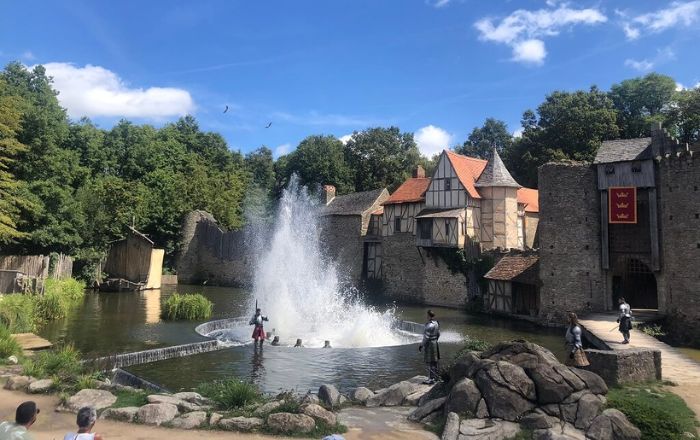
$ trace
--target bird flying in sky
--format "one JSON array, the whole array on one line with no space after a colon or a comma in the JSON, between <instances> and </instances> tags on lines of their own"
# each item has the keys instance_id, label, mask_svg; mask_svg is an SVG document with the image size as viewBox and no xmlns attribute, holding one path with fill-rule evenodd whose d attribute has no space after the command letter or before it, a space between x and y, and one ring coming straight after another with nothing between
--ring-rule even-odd
<instances>
[{"instance_id":1,"label":"bird flying in sky","mask_svg":"<svg viewBox=\"0 0 700 440\"><path fill-rule=\"evenodd\" d=\"M225 109L223 113L226 113L228 111L229 107L227 104L225 107Z\"/></svg>"},{"instance_id":2,"label":"bird flying in sky","mask_svg":"<svg viewBox=\"0 0 700 440\"><path fill-rule=\"evenodd\" d=\"M270 127L272 124L272 122L269 122L265 128L270 128Z\"/></svg>"}]
</instances>

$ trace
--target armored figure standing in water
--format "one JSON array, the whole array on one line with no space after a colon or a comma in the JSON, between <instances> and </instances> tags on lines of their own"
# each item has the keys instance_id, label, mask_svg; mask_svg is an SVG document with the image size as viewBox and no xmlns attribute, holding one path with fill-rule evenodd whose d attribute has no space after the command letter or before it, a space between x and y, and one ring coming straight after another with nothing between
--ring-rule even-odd
<instances>
[{"instance_id":1,"label":"armored figure standing in water","mask_svg":"<svg viewBox=\"0 0 700 440\"><path fill-rule=\"evenodd\" d=\"M257 308L254 316L250 319L249 325L254 325L254 328L252 336L255 344L259 341L261 346L265 338L265 332L263 326L263 321L268 321L268 317L261 315L261 309Z\"/></svg>"},{"instance_id":2,"label":"armored figure standing in water","mask_svg":"<svg viewBox=\"0 0 700 440\"><path fill-rule=\"evenodd\" d=\"M435 318L435 314L430 310L428 310L427 315L428 320L424 327L424 333L422 342L418 350L423 352L424 361L428 370L428 380L424 383L429 384L435 384L439 378L438 363L440 356L438 340L440 336L439 323Z\"/></svg>"}]
</instances>

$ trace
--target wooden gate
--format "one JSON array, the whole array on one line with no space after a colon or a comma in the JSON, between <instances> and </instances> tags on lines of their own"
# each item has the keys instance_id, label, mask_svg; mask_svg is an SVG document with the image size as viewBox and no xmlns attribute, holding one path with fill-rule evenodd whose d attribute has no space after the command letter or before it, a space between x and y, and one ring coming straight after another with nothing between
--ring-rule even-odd
<instances>
[{"instance_id":1,"label":"wooden gate","mask_svg":"<svg viewBox=\"0 0 700 440\"><path fill-rule=\"evenodd\" d=\"M507 313L512 313L513 308L512 301L512 286L510 282L498 280L489 280L488 291L486 298L486 305L489 310Z\"/></svg>"}]
</instances>

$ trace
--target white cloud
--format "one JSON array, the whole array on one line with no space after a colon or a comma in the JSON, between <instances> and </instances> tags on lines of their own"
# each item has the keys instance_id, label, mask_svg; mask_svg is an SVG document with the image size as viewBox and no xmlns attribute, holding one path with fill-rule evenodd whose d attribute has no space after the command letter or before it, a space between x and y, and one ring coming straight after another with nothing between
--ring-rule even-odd
<instances>
[{"instance_id":1,"label":"white cloud","mask_svg":"<svg viewBox=\"0 0 700 440\"><path fill-rule=\"evenodd\" d=\"M60 92L58 98L62 106L66 107L70 116L75 118L85 116L93 117L99 116L151 118L155 119L173 116L180 116L192 112L196 107L189 92L182 89L166 87L130 88L116 73L99 66L87 65L81 68L70 63L44 63L48 75L53 77L55 88Z\"/></svg>"},{"instance_id":2,"label":"white cloud","mask_svg":"<svg viewBox=\"0 0 700 440\"><path fill-rule=\"evenodd\" d=\"M528 63L542 64L547 54L543 38L556 36L564 29L576 25L594 25L606 22L607 18L602 12L595 8L579 9L569 8L566 4L562 4L554 9L558 2L550 2L546 3L552 8L533 11L520 9L513 12L508 16L499 21L492 18L484 18L478 21L474 25L479 32L480 40L505 44L511 47L513 51L513 61Z\"/></svg>"},{"instance_id":3,"label":"white cloud","mask_svg":"<svg viewBox=\"0 0 700 440\"><path fill-rule=\"evenodd\" d=\"M655 65L653 62L646 59L641 60L625 59L624 65L640 72L645 72L651 70Z\"/></svg>"},{"instance_id":4,"label":"white cloud","mask_svg":"<svg viewBox=\"0 0 700 440\"><path fill-rule=\"evenodd\" d=\"M363 126L374 125L378 121L357 116L337 114L325 114L315 111L311 111L305 114L293 114L285 112L276 112L271 115L273 119L279 120L290 123L301 125L321 125L344 126Z\"/></svg>"},{"instance_id":5,"label":"white cloud","mask_svg":"<svg viewBox=\"0 0 700 440\"><path fill-rule=\"evenodd\" d=\"M339 139L344 145L348 143L351 140L353 135L351 134L347 134L345 135L340 137Z\"/></svg>"},{"instance_id":6,"label":"white cloud","mask_svg":"<svg viewBox=\"0 0 700 440\"><path fill-rule=\"evenodd\" d=\"M273 152L273 157L278 158L289 153L291 148L291 144L287 143L279 145L275 148Z\"/></svg>"},{"instance_id":7,"label":"white cloud","mask_svg":"<svg viewBox=\"0 0 700 440\"><path fill-rule=\"evenodd\" d=\"M427 3L436 8L441 8L449 4L451 0L428 0Z\"/></svg>"},{"instance_id":8,"label":"white cloud","mask_svg":"<svg viewBox=\"0 0 700 440\"><path fill-rule=\"evenodd\" d=\"M521 138L523 134L524 130L523 128L520 128L516 130L512 133L512 136L515 138Z\"/></svg>"},{"instance_id":9,"label":"white cloud","mask_svg":"<svg viewBox=\"0 0 700 440\"><path fill-rule=\"evenodd\" d=\"M30 51L26 51L22 53L21 58L25 60L30 61L34 60L36 58L34 54Z\"/></svg>"},{"instance_id":10,"label":"white cloud","mask_svg":"<svg viewBox=\"0 0 700 440\"><path fill-rule=\"evenodd\" d=\"M679 1L672 2L667 8L635 16L631 16L625 12L616 11L622 18L622 26L627 38L631 40L639 38L643 32L656 33L662 32L670 28L678 26L689 26L700 19L700 0L683 2Z\"/></svg>"},{"instance_id":11,"label":"white cloud","mask_svg":"<svg viewBox=\"0 0 700 440\"><path fill-rule=\"evenodd\" d=\"M675 90L677 91L681 91L685 89L685 87L682 83L678 82L676 82L676 86Z\"/></svg>"},{"instance_id":12,"label":"white cloud","mask_svg":"<svg viewBox=\"0 0 700 440\"><path fill-rule=\"evenodd\" d=\"M414 138L421 154L429 158L436 154L441 153L444 149L448 149L453 138L453 136L444 130L438 127L432 125L428 125L417 130L414 134Z\"/></svg>"}]
</instances>

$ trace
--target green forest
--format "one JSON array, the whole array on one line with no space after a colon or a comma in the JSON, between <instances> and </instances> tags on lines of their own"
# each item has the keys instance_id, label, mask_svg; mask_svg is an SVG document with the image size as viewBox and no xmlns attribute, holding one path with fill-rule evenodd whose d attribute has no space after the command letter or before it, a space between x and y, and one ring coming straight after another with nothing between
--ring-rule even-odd
<instances>
[{"instance_id":1,"label":"green forest","mask_svg":"<svg viewBox=\"0 0 700 440\"><path fill-rule=\"evenodd\" d=\"M123 237L126 225L132 225L166 249L166 265L172 266L182 218L189 211L199 209L210 211L225 228L241 228L246 222L246 212L263 213L295 172L305 185L335 184L339 194L385 187L394 191L419 163L430 171L436 158L422 157L411 133L395 127L372 127L356 132L346 144L333 135L314 134L301 141L293 152L274 160L271 150L264 145L246 154L230 150L221 134L201 131L194 117L188 116L162 126L137 125L123 119L110 129L99 128L88 119L70 120L42 65L30 71L18 62L8 64L0 74L0 249L1 253L46 254L60 252L75 256L81 262L90 262L104 254L110 242ZM677 90L673 78L651 73L644 77L625 80L605 91L594 86L586 91L553 91L536 109L523 111L521 136L513 137L505 123L492 117L473 129L463 144L450 147L459 153L485 158L495 145L517 181L526 186L537 187L537 167L551 160L591 160L602 140L648 136L652 122L659 121L680 140L693 143L700 139L700 88Z\"/></svg>"}]
</instances>

